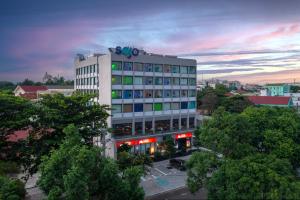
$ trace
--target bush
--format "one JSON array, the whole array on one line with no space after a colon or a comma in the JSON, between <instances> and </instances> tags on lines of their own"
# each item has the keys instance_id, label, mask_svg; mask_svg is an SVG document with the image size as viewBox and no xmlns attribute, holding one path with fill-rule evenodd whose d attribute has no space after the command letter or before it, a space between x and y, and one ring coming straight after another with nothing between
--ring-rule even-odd
<instances>
[{"instance_id":1,"label":"bush","mask_svg":"<svg viewBox=\"0 0 300 200\"><path fill-rule=\"evenodd\" d=\"M4 175L10 173L17 173L19 172L19 168L17 164L13 162L7 161L9 162L0 161L0 175Z\"/></svg>"},{"instance_id":2,"label":"bush","mask_svg":"<svg viewBox=\"0 0 300 200\"><path fill-rule=\"evenodd\" d=\"M4 176L0 176L0 200L20 200L25 198L26 192L24 183L17 179L11 179L9 178Z\"/></svg>"}]
</instances>

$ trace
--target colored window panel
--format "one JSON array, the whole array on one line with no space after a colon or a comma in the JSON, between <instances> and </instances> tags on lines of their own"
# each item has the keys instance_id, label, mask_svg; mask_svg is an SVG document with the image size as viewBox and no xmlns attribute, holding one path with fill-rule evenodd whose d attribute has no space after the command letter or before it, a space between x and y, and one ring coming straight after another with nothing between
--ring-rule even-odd
<instances>
[{"instance_id":1,"label":"colored window panel","mask_svg":"<svg viewBox=\"0 0 300 200\"><path fill-rule=\"evenodd\" d=\"M143 83L143 77L134 77L133 79L134 85L142 85Z\"/></svg>"},{"instance_id":2,"label":"colored window panel","mask_svg":"<svg viewBox=\"0 0 300 200\"><path fill-rule=\"evenodd\" d=\"M189 69L189 74L196 74L196 66L190 66Z\"/></svg>"},{"instance_id":3,"label":"colored window panel","mask_svg":"<svg viewBox=\"0 0 300 200\"><path fill-rule=\"evenodd\" d=\"M172 73L180 73L180 67L176 65L172 65L174 66L171 66L171 69Z\"/></svg>"},{"instance_id":4,"label":"colored window panel","mask_svg":"<svg viewBox=\"0 0 300 200\"><path fill-rule=\"evenodd\" d=\"M133 70L136 71L143 71L143 64L141 63L134 63L133 66Z\"/></svg>"},{"instance_id":5,"label":"colored window panel","mask_svg":"<svg viewBox=\"0 0 300 200\"><path fill-rule=\"evenodd\" d=\"M171 73L171 66L169 65L164 65L163 68L163 72L166 73Z\"/></svg>"},{"instance_id":6,"label":"colored window panel","mask_svg":"<svg viewBox=\"0 0 300 200\"><path fill-rule=\"evenodd\" d=\"M123 84L126 85L132 85L133 83L133 77L131 76L124 76L123 79Z\"/></svg>"},{"instance_id":7,"label":"colored window panel","mask_svg":"<svg viewBox=\"0 0 300 200\"><path fill-rule=\"evenodd\" d=\"M122 97L122 91L120 90L112 90L112 99L121 99Z\"/></svg>"},{"instance_id":8,"label":"colored window panel","mask_svg":"<svg viewBox=\"0 0 300 200\"><path fill-rule=\"evenodd\" d=\"M163 90L155 90L155 95L154 93L155 98L162 98L163 96Z\"/></svg>"},{"instance_id":9,"label":"colored window panel","mask_svg":"<svg viewBox=\"0 0 300 200\"><path fill-rule=\"evenodd\" d=\"M181 109L187 109L188 107L188 102L181 102Z\"/></svg>"},{"instance_id":10,"label":"colored window panel","mask_svg":"<svg viewBox=\"0 0 300 200\"><path fill-rule=\"evenodd\" d=\"M168 111L166 110L171 110L171 103L164 103L163 106L163 110Z\"/></svg>"},{"instance_id":11,"label":"colored window panel","mask_svg":"<svg viewBox=\"0 0 300 200\"><path fill-rule=\"evenodd\" d=\"M163 108L162 103L155 103L154 106L154 111L162 111L162 106Z\"/></svg>"},{"instance_id":12,"label":"colored window panel","mask_svg":"<svg viewBox=\"0 0 300 200\"><path fill-rule=\"evenodd\" d=\"M112 85L121 85L122 84L122 80L121 76L117 76L113 75L112 78Z\"/></svg>"},{"instance_id":13,"label":"colored window panel","mask_svg":"<svg viewBox=\"0 0 300 200\"><path fill-rule=\"evenodd\" d=\"M125 71L132 71L133 67L133 63L131 62L124 62L123 69Z\"/></svg>"},{"instance_id":14,"label":"colored window panel","mask_svg":"<svg viewBox=\"0 0 300 200\"><path fill-rule=\"evenodd\" d=\"M178 102L173 102L175 103L171 103L171 109L174 110L179 110L180 108L180 103Z\"/></svg>"},{"instance_id":15,"label":"colored window panel","mask_svg":"<svg viewBox=\"0 0 300 200\"><path fill-rule=\"evenodd\" d=\"M164 97L167 98L171 98L171 90L164 90Z\"/></svg>"},{"instance_id":16,"label":"colored window panel","mask_svg":"<svg viewBox=\"0 0 300 200\"><path fill-rule=\"evenodd\" d=\"M139 104L134 104L134 112L143 112L143 104L141 103Z\"/></svg>"},{"instance_id":17,"label":"colored window panel","mask_svg":"<svg viewBox=\"0 0 300 200\"><path fill-rule=\"evenodd\" d=\"M123 93L123 98L126 99L132 99L133 95L132 94L132 90L124 90Z\"/></svg>"},{"instance_id":18,"label":"colored window panel","mask_svg":"<svg viewBox=\"0 0 300 200\"><path fill-rule=\"evenodd\" d=\"M188 108L191 109L195 109L196 105L195 101L192 101L188 103Z\"/></svg>"},{"instance_id":19,"label":"colored window panel","mask_svg":"<svg viewBox=\"0 0 300 200\"><path fill-rule=\"evenodd\" d=\"M118 71L122 70L122 63L121 62L113 61L112 62L112 66L111 64L112 68L112 71Z\"/></svg>"},{"instance_id":20,"label":"colored window panel","mask_svg":"<svg viewBox=\"0 0 300 200\"><path fill-rule=\"evenodd\" d=\"M154 71L157 72L162 72L163 70L163 66L160 64L154 64Z\"/></svg>"},{"instance_id":21,"label":"colored window panel","mask_svg":"<svg viewBox=\"0 0 300 200\"><path fill-rule=\"evenodd\" d=\"M186 66L181 66L180 69L180 73L185 74L189 73L188 72L188 67Z\"/></svg>"},{"instance_id":22,"label":"colored window panel","mask_svg":"<svg viewBox=\"0 0 300 200\"><path fill-rule=\"evenodd\" d=\"M144 71L147 72L153 72L153 65L149 63L145 63L144 66Z\"/></svg>"},{"instance_id":23,"label":"colored window panel","mask_svg":"<svg viewBox=\"0 0 300 200\"><path fill-rule=\"evenodd\" d=\"M163 78L161 77L155 77L155 85L162 85L163 81Z\"/></svg>"},{"instance_id":24,"label":"colored window panel","mask_svg":"<svg viewBox=\"0 0 300 200\"><path fill-rule=\"evenodd\" d=\"M153 85L153 77L144 77L145 79L145 85Z\"/></svg>"},{"instance_id":25,"label":"colored window panel","mask_svg":"<svg viewBox=\"0 0 300 200\"><path fill-rule=\"evenodd\" d=\"M118 104L113 104L112 107L112 114L115 114L123 112L122 111L122 105Z\"/></svg>"},{"instance_id":26,"label":"colored window panel","mask_svg":"<svg viewBox=\"0 0 300 200\"><path fill-rule=\"evenodd\" d=\"M153 91L151 90L145 90L144 93L144 97L147 98L153 98Z\"/></svg>"},{"instance_id":27,"label":"colored window panel","mask_svg":"<svg viewBox=\"0 0 300 200\"><path fill-rule=\"evenodd\" d=\"M145 112L149 111L153 111L153 104L151 103L148 103L144 104L144 110Z\"/></svg>"},{"instance_id":28,"label":"colored window panel","mask_svg":"<svg viewBox=\"0 0 300 200\"><path fill-rule=\"evenodd\" d=\"M164 85L170 85L171 83L171 78L167 77L165 77L163 81L164 81Z\"/></svg>"},{"instance_id":29,"label":"colored window panel","mask_svg":"<svg viewBox=\"0 0 300 200\"><path fill-rule=\"evenodd\" d=\"M134 93L134 98L139 99L139 98L143 98L143 91L141 90L135 90Z\"/></svg>"},{"instance_id":30,"label":"colored window panel","mask_svg":"<svg viewBox=\"0 0 300 200\"><path fill-rule=\"evenodd\" d=\"M133 105L131 104L124 104L123 107L123 111L124 113L133 112Z\"/></svg>"}]
</instances>

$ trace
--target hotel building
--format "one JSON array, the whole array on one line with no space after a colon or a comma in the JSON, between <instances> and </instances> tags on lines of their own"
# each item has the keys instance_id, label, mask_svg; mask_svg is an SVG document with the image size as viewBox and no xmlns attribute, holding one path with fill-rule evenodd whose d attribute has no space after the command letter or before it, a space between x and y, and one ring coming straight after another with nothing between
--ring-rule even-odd
<instances>
[{"instance_id":1,"label":"hotel building","mask_svg":"<svg viewBox=\"0 0 300 200\"><path fill-rule=\"evenodd\" d=\"M112 130L108 137L110 142L106 144L107 150L107 154L112 157L116 157L117 150L122 144L126 143L132 146L131 151L138 153L143 153L152 154L159 149L159 144L168 137L172 137L176 145L179 150L191 147L192 134L195 128L196 102L196 60L179 58L175 56L161 55L149 53L135 48L126 47L124 48L119 47L115 48L110 48L108 54L95 54L86 57L79 54L75 60L75 69L76 73L75 90L85 93L96 93L98 97L94 99L101 104L109 105L112 109L108 121L108 125Z\"/></svg>"}]
</instances>

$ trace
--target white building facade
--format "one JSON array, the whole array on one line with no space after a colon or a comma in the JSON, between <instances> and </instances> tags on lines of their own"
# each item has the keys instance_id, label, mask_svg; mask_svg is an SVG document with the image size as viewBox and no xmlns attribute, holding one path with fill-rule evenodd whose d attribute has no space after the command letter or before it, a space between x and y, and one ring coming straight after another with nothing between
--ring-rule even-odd
<instances>
[{"instance_id":1,"label":"white building facade","mask_svg":"<svg viewBox=\"0 0 300 200\"><path fill-rule=\"evenodd\" d=\"M85 57L80 54L75 61L75 69L76 73L75 90L85 93L94 93L98 95L95 100L101 104L109 105L112 109L107 123L112 130L108 138L110 142L106 144L108 156L115 158L117 150L122 144L126 143L132 146L131 151L135 153L140 153L153 154L159 149L159 144L168 137L173 138L179 150L187 149L191 147L191 141L196 121L196 60L179 58L175 56L160 55L148 53L142 50L128 47L123 48L119 47L115 48L110 48L108 54L94 54L93 56Z\"/></svg>"}]
</instances>

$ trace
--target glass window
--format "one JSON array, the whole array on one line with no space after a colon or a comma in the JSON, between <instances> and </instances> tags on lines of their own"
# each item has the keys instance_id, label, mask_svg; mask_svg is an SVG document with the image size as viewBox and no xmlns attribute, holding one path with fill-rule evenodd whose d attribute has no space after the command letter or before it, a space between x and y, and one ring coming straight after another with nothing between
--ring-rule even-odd
<instances>
[{"instance_id":1,"label":"glass window","mask_svg":"<svg viewBox=\"0 0 300 200\"><path fill-rule=\"evenodd\" d=\"M143 77L134 77L134 81L133 79L134 85L142 85L143 83Z\"/></svg>"},{"instance_id":2,"label":"glass window","mask_svg":"<svg viewBox=\"0 0 300 200\"><path fill-rule=\"evenodd\" d=\"M157 98L162 98L163 96L163 90L155 90L154 97Z\"/></svg>"},{"instance_id":3,"label":"glass window","mask_svg":"<svg viewBox=\"0 0 300 200\"><path fill-rule=\"evenodd\" d=\"M112 104L112 114L115 114L123 112L122 111L122 105L120 104Z\"/></svg>"},{"instance_id":4,"label":"glass window","mask_svg":"<svg viewBox=\"0 0 300 200\"><path fill-rule=\"evenodd\" d=\"M180 108L180 103L178 102L175 102L171 103L171 109L174 110L179 110Z\"/></svg>"},{"instance_id":5,"label":"glass window","mask_svg":"<svg viewBox=\"0 0 300 200\"><path fill-rule=\"evenodd\" d=\"M196 85L196 79L194 78L190 78L189 81L189 85Z\"/></svg>"},{"instance_id":6,"label":"glass window","mask_svg":"<svg viewBox=\"0 0 300 200\"><path fill-rule=\"evenodd\" d=\"M181 90L181 97L188 97L188 90Z\"/></svg>"},{"instance_id":7,"label":"glass window","mask_svg":"<svg viewBox=\"0 0 300 200\"><path fill-rule=\"evenodd\" d=\"M133 64L132 62L124 62L123 66L123 70L126 71L132 71L132 70L133 66L132 68Z\"/></svg>"},{"instance_id":8,"label":"glass window","mask_svg":"<svg viewBox=\"0 0 300 200\"><path fill-rule=\"evenodd\" d=\"M157 72L162 72L163 68L164 67L160 64L154 64L154 71Z\"/></svg>"},{"instance_id":9,"label":"glass window","mask_svg":"<svg viewBox=\"0 0 300 200\"><path fill-rule=\"evenodd\" d=\"M132 99L133 98L132 91L133 90L124 90L123 93L123 98L126 99Z\"/></svg>"},{"instance_id":10,"label":"glass window","mask_svg":"<svg viewBox=\"0 0 300 200\"><path fill-rule=\"evenodd\" d=\"M89 66L86 67L87 74L89 74Z\"/></svg>"},{"instance_id":11,"label":"glass window","mask_svg":"<svg viewBox=\"0 0 300 200\"><path fill-rule=\"evenodd\" d=\"M180 80L180 84L183 85L188 85L188 79L186 78L181 78Z\"/></svg>"},{"instance_id":12,"label":"glass window","mask_svg":"<svg viewBox=\"0 0 300 200\"><path fill-rule=\"evenodd\" d=\"M196 66L190 66L189 69L189 74L196 74Z\"/></svg>"},{"instance_id":13,"label":"glass window","mask_svg":"<svg viewBox=\"0 0 300 200\"><path fill-rule=\"evenodd\" d=\"M169 65L164 65L163 68L163 72L166 73L171 73L171 66Z\"/></svg>"},{"instance_id":14,"label":"glass window","mask_svg":"<svg viewBox=\"0 0 300 200\"><path fill-rule=\"evenodd\" d=\"M194 90L189 90L189 97L195 97L196 95L196 91Z\"/></svg>"},{"instance_id":15,"label":"glass window","mask_svg":"<svg viewBox=\"0 0 300 200\"><path fill-rule=\"evenodd\" d=\"M154 103L154 111L162 111L162 103Z\"/></svg>"},{"instance_id":16,"label":"glass window","mask_svg":"<svg viewBox=\"0 0 300 200\"><path fill-rule=\"evenodd\" d=\"M187 118L181 118L181 128L182 130L187 129Z\"/></svg>"},{"instance_id":17,"label":"glass window","mask_svg":"<svg viewBox=\"0 0 300 200\"><path fill-rule=\"evenodd\" d=\"M155 85L162 85L163 80L162 77L155 77Z\"/></svg>"},{"instance_id":18,"label":"glass window","mask_svg":"<svg viewBox=\"0 0 300 200\"><path fill-rule=\"evenodd\" d=\"M133 81L133 77L131 76L123 76L123 85L132 85Z\"/></svg>"},{"instance_id":19,"label":"glass window","mask_svg":"<svg viewBox=\"0 0 300 200\"><path fill-rule=\"evenodd\" d=\"M153 72L153 65L149 63L145 63L144 66L144 71L147 72Z\"/></svg>"},{"instance_id":20,"label":"glass window","mask_svg":"<svg viewBox=\"0 0 300 200\"><path fill-rule=\"evenodd\" d=\"M189 128L195 128L195 118L194 117L190 117L189 120Z\"/></svg>"},{"instance_id":21,"label":"glass window","mask_svg":"<svg viewBox=\"0 0 300 200\"><path fill-rule=\"evenodd\" d=\"M179 98L180 96L180 90L172 90L172 97L175 98Z\"/></svg>"},{"instance_id":22,"label":"glass window","mask_svg":"<svg viewBox=\"0 0 300 200\"><path fill-rule=\"evenodd\" d=\"M181 109L187 109L188 107L188 102L181 102Z\"/></svg>"},{"instance_id":23,"label":"glass window","mask_svg":"<svg viewBox=\"0 0 300 200\"><path fill-rule=\"evenodd\" d=\"M96 65L93 65L93 71L95 74L96 70Z\"/></svg>"},{"instance_id":24,"label":"glass window","mask_svg":"<svg viewBox=\"0 0 300 200\"><path fill-rule=\"evenodd\" d=\"M118 71L122 70L122 66L121 62L113 61L112 62L112 71Z\"/></svg>"},{"instance_id":25,"label":"glass window","mask_svg":"<svg viewBox=\"0 0 300 200\"><path fill-rule=\"evenodd\" d=\"M180 71L180 67L177 65L172 65L171 67L172 73L179 73Z\"/></svg>"},{"instance_id":26,"label":"glass window","mask_svg":"<svg viewBox=\"0 0 300 200\"><path fill-rule=\"evenodd\" d=\"M145 85L153 85L153 77L144 77L145 79Z\"/></svg>"},{"instance_id":27,"label":"glass window","mask_svg":"<svg viewBox=\"0 0 300 200\"><path fill-rule=\"evenodd\" d=\"M113 134L117 136L133 135L132 134L132 123L124 123L120 124L113 124L112 126Z\"/></svg>"},{"instance_id":28,"label":"glass window","mask_svg":"<svg viewBox=\"0 0 300 200\"><path fill-rule=\"evenodd\" d=\"M155 132L163 132L170 131L170 120L159 120L155 121Z\"/></svg>"},{"instance_id":29,"label":"glass window","mask_svg":"<svg viewBox=\"0 0 300 200\"><path fill-rule=\"evenodd\" d=\"M117 76L113 75L112 78L112 85L121 85L122 84L122 80L121 76Z\"/></svg>"},{"instance_id":30,"label":"glass window","mask_svg":"<svg viewBox=\"0 0 300 200\"><path fill-rule=\"evenodd\" d=\"M124 104L123 107L123 111L124 113L133 112L133 105L131 104Z\"/></svg>"},{"instance_id":31,"label":"glass window","mask_svg":"<svg viewBox=\"0 0 300 200\"><path fill-rule=\"evenodd\" d=\"M144 93L144 97L147 98L153 98L153 91L151 90L145 90Z\"/></svg>"},{"instance_id":32,"label":"glass window","mask_svg":"<svg viewBox=\"0 0 300 200\"><path fill-rule=\"evenodd\" d=\"M145 132L148 133L153 133L153 130L152 121L145 121Z\"/></svg>"},{"instance_id":33,"label":"glass window","mask_svg":"<svg viewBox=\"0 0 300 200\"><path fill-rule=\"evenodd\" d=\"M186 66L181 66L180 69L180 73L187 74L188 72L188 67Z\"/></svg>"},{"instance_id":34,"label":"glass window","mask_svg":"<svg viewBox=\"0 0 300 200\"><path fill-rule=\"evenodd\" d=\"M173 119L173 123L172 121L173 125L172 123L173 127L173 130L179 130L179 119Z\"/></svg>"},{"instance_id":35,"label":"glass window","mask_svg":"<svg viewBox=\"0 0 300 200\"><path fill-rule=\"evenodd\" d=\"M138 99L139 98L143 98L143 90L134 90L134 98Z\"/></svg>"},{"instance_id":36,"label":"glass window","mask_svg":"<svg viewBox=\"0 0 300 200\"><path fill-rule=\"evenodd\" d=\"M112 99L122 99L122 91L120 90L112 90Z\"/></svg>"},{"instance_id":37,"label":"glass window","mask_svg":"<svg viewBox=\"0 0 300 200\"><path fill-rule=\"evenodd\" d=\"M188 108L191 109L195 109L196 105L195 101L190 101L188 104Z\"/></svg>"},{"instance_id":38,"label":"glass window","mask_svg":"<svg viewBox=\"0 0 300 200\"><path fill-rule=\"evenodd\" d=\"M152 103L148 103L144 104L144 110L145 112L149 111L153 111L153 107Z\"/></svg>"},{"instance_id":39,"label":"glass window","mask_svg":"<svg viewBox=\"0 0 300 200\"><path fill-rule=\"evenodd\" d=\"M134 63L133 68L134 71L143 71L143 64L141 63Z\"/></svg>"},{"instance_id":40,"label":"glass window","mask_svg":"<svg viewBox=\"0 0 300 200\"><path fill-rule=\"evenodd\" d=\"M135 134L142 134L143 132L143 122L135 122Z\"/></svg>"},{"instance_id":41,"label":"glass window","mask_svg":"<svg viewBox=\"0 0 300 200\"><path fill-rule=\"evenodd\" d=\"M171 90L164 90L164 97L167 98L171 98Z\"/></svg>"},{"instance_id":42,"label":"glass window","mask_svg":"<svg viewBox=\"0 0 300 200\"><path fill-rule=\"evenodd\" d=\"M172 80L172 85L180 85L180 78L177 78L173 77Z\"/></svg>"},{"instance_id":43,"label":"glass window","mask_svg":"<svg viewBox=\"0 0 300 200\"><path fill-rule=\"evenodd\" d=\"M143 104L141 103L137 104L134 104L134 112L143 112Z\"/></svg>"},{"instance_id":44,"label":"glass window","mask_svg":"<svg viewBox=\"0 0 300 200\"><path fill-rule=\"evenodd\" d=\"M171 110L171 103L164 103L163 106L163 110L168 111L166 110Z\"/></svg>"},{"instance_id":45,"label":"glass window","mask_svg":"<svg viewBox=\"0 0 300 200\"><path fill-rule=\"evenodd\" d=\"M167 77L164 77L164 85L170 85L171 83L171 78Z\"/></svg>"}]
</instances>

